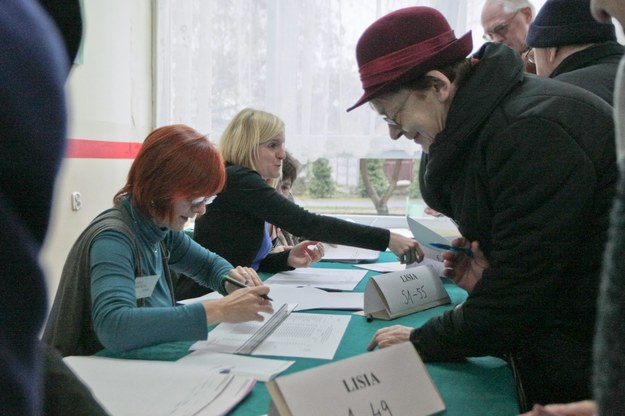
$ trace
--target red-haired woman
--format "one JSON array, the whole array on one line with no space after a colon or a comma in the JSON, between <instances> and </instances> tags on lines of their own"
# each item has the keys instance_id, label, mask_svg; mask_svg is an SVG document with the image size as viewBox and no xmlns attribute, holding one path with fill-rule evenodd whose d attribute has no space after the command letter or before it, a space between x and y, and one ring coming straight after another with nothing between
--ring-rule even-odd
<instances>
[{"instance_id":1,"label":"red-haired woman","mask_svg":"<svg viewBox=\"0 0 625 416\"><path fill-rule=\"evenodd\" d=\"M263 319L259 312L272 312L272 306L263 296L270 290L261 283L253 268L234 267L224 259L200 246L182 231L187 219L203 213L212 196L223 188L225 181L224 163L216 147L203 135L185 125L173 125L157 129L147 137L129 171L127 183L114 197L114 207L99 215L80 236L67 258L51 314L44 335L44 340L59 349L63 355L91 354L104 347L112 351L123 351L169 341L206 339L208 325L223 322L238 322ZM199 283L227 295L220 300L175 306L169 268L194 279ZM238 290L224 279L228 277L247 283L251 287Z\"/></svg>"}]
</instances>

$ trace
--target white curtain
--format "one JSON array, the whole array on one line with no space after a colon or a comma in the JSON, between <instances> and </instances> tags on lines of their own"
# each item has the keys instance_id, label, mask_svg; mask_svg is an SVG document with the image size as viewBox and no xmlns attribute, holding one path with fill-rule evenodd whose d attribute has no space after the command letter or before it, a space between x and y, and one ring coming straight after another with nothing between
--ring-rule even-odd
<instances>
[{"instance_id":1,"label":"white curtain","mask_svg":"<svg viewBox=\"0 0 625 416\"><path fill-rule=\"evenodd\" d=\"M480 13L483 0L434 0L428 1L378 0L156 0L156 108L158 125L185 123L207 134L216 142L228 121L242 108L253 107L275 113L286 122L286 147L303 163L323 157L336 161L340 175L350 176L357 158L420 158L420 148L408 140L391 141L388 137L387 127L369 106L365 105L349 113L345 111L362 95L355 55L355 44L367 26L384 14L403 7L419 5L435 7L445 15L458 37L473 29L474 50L481 45Z\"/></svg>"}]
</instances>

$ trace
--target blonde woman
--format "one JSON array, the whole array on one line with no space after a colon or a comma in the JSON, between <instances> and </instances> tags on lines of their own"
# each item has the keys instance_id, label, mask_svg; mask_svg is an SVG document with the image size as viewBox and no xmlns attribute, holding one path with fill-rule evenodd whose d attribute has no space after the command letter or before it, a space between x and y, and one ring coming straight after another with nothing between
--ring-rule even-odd
<instances>
[{"instance_id":1,"label":"blonde woman","mask_svg":"<svg viewBox=\"0 0 625 416\"><path fill-rule=\"evenodd\" d=\"M226 164L227 183L224 189L207 208L207 213L196 220L195 225L194 239L206 248L217 253L233 263L267 272L277 272L299 267L305 267L321 258L323 247L319 245L317 250L310 251L311 241L304 241L283 252L271 253L272 246L268 230L270 223L292 234L323 242L348 245L383 251L387 247L405 262L410 263L423 258L423 253L415 240L393 233L386 229L357 224L333 217L311 213L283 196L275 188L282 172L282 163L286 156L285 143L285 126L282 120L271 113L248 108L238 113L225 129L219 147ZM177 291L178 298L199 296L207 290L187 279L180 279Z\"/></svg>"}]
</instances>

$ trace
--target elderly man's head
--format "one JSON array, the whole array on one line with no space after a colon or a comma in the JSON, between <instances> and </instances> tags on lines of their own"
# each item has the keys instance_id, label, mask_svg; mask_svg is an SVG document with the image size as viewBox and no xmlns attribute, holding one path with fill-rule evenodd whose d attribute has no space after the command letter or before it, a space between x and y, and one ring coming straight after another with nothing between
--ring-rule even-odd
<instances>
[{"instance_id":1,"label":"elderly man's head","mask_svg":"<svg viewBox=\"0 0 625 416\"><path fill-rule=\"evenodd\" d=\"M481 21L484 32L484 38L490 41L503 43L521 53L525 52L527 48L525 41L529 25L534 17L534 6L527 0L486 0L482 10Z\"/></svg>"},{"instance_id":2,"label":"elderly man's head","mask_svg":"<svg viewBox=\"0 0 625 416\"><path fill-rule=\"evenodd\" d=\"M543 76L550 76L561 63L570 56L597 43L616 41L615 26L609 21L605 23L597 22L591 14L590 0L548 0L539 11L535 19L530 25L526 40L529 47L533 48L534 60L536 64L537 74Z\"/></svg>"}]
</instances>

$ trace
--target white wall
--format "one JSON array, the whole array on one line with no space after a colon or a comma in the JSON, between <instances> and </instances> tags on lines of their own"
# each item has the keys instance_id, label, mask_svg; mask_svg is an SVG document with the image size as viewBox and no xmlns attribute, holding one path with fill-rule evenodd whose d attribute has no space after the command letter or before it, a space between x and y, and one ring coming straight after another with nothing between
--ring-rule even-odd
<instances>
[{"instance_id":1,"label":"white wall","mask_svg":"<svg viewBox=\"0 0 625 416\"><path fill-rule=\"evenodd\" d=\"M68 99L70 106L70 138L125 142L141 142L153 128L152 59L152 2L148 0L83 0L84 29L83 62L74 66L68 82ZM78 235L97 214L112 205L112 197L123 185L132 160L65 158L57 182L51 225L41 258L42 264L47 274L50 299L54 296L66 256ZM71 211L70 196L74 190L82 194L82 208L78 211Z\"/></svg>"}]
</instances>

